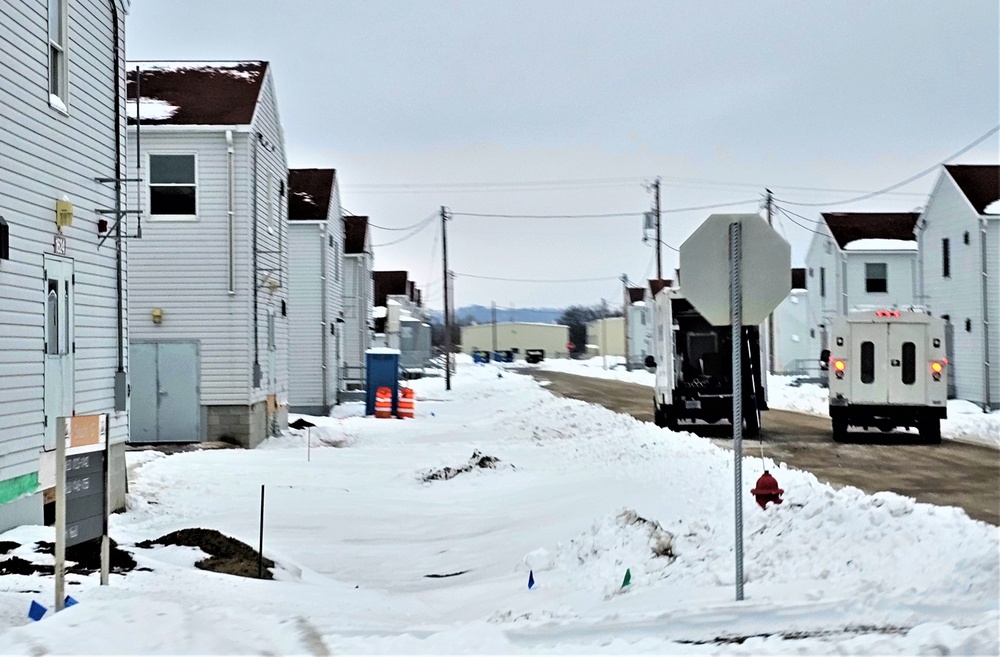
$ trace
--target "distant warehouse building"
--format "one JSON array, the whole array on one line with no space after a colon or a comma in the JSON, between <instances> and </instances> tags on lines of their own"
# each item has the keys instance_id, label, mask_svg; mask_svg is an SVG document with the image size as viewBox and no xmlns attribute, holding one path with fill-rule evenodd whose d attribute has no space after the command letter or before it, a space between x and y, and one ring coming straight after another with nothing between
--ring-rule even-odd
<instances>
[{"instance_id":1,"label":"distant warehouse building","mask_svg":"<svg viewBox=\"0 0 1000 657\"><path fill-rule=\"evenodd\" d=\"M625 317L610 317L596 320L587 323L587 355L625 357Z\"/></svg>"},{"instance_id":2,"label":"distant warehouse building","mask_svg":"<svg viewBox=\"0 0 1000 657\"><path fill-rule=\"evenodd\" d=\"M490 323L466 326L461 328L461 343L463 352L469 354L477 350L492 350L494 346L494 326L496 333L496 350L516 350L516 353L523 355L526 349L543 349L547 358L568 357L569 327L565 325L521 322L499 322L495 324Z\"/></svg>"}]
</instances>

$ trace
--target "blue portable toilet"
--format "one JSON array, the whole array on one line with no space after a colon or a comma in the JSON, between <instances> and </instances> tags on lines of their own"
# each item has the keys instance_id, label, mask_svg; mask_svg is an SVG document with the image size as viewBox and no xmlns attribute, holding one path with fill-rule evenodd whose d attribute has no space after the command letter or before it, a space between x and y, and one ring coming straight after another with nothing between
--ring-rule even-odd
<instances>
[{"instance_id":1,"label":"blue portable toilet","mask_svg":"<svg viewBox=\"0 0 1000 657\"><path fill-rule=\"evenodd\" d=\"M390 388L392 395L392 412L395 416L397 412L399 391L400 350L387 348L373 348L366 351L366 415L374 415L377 388L384 387Z\"/></svg>"}]
</instances>

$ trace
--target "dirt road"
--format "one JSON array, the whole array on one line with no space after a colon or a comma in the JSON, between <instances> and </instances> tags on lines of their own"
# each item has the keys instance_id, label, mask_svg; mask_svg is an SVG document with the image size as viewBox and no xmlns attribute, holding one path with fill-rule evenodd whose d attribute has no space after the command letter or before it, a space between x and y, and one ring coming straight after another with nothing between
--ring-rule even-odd
<instances>
[{"instance_id":1,"label":"dirt road","mask_svg":"<svg viewBox=\"0 0 1000 657\"><path fill-rule=\"evenodd\" d=\"M870 493L887 490L912 497L921 502L962 507L971 517L996 525L1000 523L1000 452L992 449L948 441L932 446L919 443L915 435L872 432L852 433L846 443L833 442L829 419L791 412L774 410L764 413L762 435L766 455L778 462L811 472L822 480L838 486L851 485ZM614 411L628 414L640 420L653 422L652 389L645 386L555 372L524 370L538 380L548 382L547 389L558 395L598 404ZM717 425L685 426L721 446L731 448L730 427L724 423ZM746 453L758 454L758 441L744 442Z\"/></svg>"}]
</instances>

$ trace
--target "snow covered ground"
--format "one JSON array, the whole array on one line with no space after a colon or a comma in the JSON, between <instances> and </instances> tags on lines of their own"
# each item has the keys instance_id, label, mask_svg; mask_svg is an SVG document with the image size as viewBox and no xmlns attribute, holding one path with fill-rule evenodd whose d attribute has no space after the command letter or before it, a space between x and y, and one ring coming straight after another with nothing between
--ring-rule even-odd
<instances>
[{"instance_id":1,"label":"snow covered ground","mask_svg":"<svg viewBox=\"0 0 1000 657\"><path fill-rule=\"evenodd\" d=\"M25 618L30 601L51 602L51 577L0 575L0 654L88 653L93 654L579 653L726 654L997 654L1000 649L1000 529L968 518L960 509L927 505L893 494L866 495L854 488L835 490L808 474L748 458L744 465L744 493L767 466L786 491L783 504L761 510L749 495L744 496L746 601L734 602L732 454L690 434L673 434L596 406L554 397L528 377L463 363L448 393L441 379L416 380L417 418L405 421L362 418L360 405L344 405L333 418L315 418L309 462L304 435L294 432L254 450L208 450L166 456L130 451L129 510L112 518L112 537L135 554L141 568L100 588L95 577L72 576L69 591L80 604L34 623ZM190 547L132 548L135 543L186 527L214 528L256 546L261 484L266 485L265 555L278 562L274 582L206 572L192 567L202 554ZM500 459L495 468L474 468L446 480L427 476L435 470L466 465L475 451ZM51 540L51 529L27 527L0 536L0 540ZM632 582L621 587L627 568Z\"/></svg>"},{"instance_id":2,"label":"snow covered ground","mask_svg":"<svg viewBox=\"0 0 1000 657\"><path fill-rule=\"evenodd\" d=\"M1000 449L1000 412L985 413L976 405L964 400L949 400L948 405L948 418L941 422L942 436L947 439L977 444ZM768 403L771 408L828 416L828 390L816 384L800 382L796 376L768 375ZM623 358L608 358L608 369L604 369L604 363L601 356L585 360L547 359L540 366L543 370L570 373L590 377L624 381L652 387L655 383L655 375L645 370L626 371Z\"/></svg>"}]
</instances>

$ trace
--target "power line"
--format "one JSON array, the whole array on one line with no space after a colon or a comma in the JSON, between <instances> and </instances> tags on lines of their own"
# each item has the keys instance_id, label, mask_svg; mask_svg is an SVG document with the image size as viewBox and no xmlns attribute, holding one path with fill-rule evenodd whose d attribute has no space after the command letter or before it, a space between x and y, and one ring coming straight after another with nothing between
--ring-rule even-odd
<instances>
[{"instance_id":1,"label":"power line","mask_svg":"<svg viewBox=\"0 0 1000 657\"><path fill-rule=\"evenodd\" d=\"M669 208L660 210L661 214L687 212L738 206L754 203L754 204L758 203L759 199L755 198L754 199L700 206L680 208Z\"/></svg>"},{"instance_id":2,"label":"power line","mask_svg":"<svg viewBox=\"0 0 1000 657\"><path fill-rule=\"evenodd\" d=\"M508 282L541 283L570 283L593 282L601 282L611 280L619 280L619 277L614 276L608 277L591 278L569 279L520 279L475 275L453 272L453 276L458 277L497 281Z\"/></svg>"},{"instance_id":3,"label":"power line","mask_svg":"<svg viewBox=\"0 0 1000 657\"><path fill-rule=\"evenodd\" d=\"M422 222L412 231L408 234L396 240L382 244L372 245L372 248L383 248L397 244L412 238L430 226L437 215L436 214L430 216Z\"/></svg>"},{"instance_id":4,"label":"power line","mask_svg":"<svg viewBox=\"0 0 1000 657\"><path fill-rule=\"evenodd\" d=\"M613 213L601 214L553 215L527 215L505 214L471 213L459 212L453 212L451 216L460 216L486 218L534 219L573 219L596 218L616 218L642 216L644 212Z\"/></svg>"},{"instance_id":5,"label":"power line","mask_svg":"<svg viewBox=\"0 0 1000 657\"><path fill-rule=\"evenodd\" d=\"M535 215L499 214L481 213L453 212L451 216L459 216L487 218L536 219L574 219L597 218L616 218L642 216L646 214L646 210L641 212L631 212L596 214ZM698 211L745 205L758 202L757 198L746 200L700 206L660 209L661 214Z\"/></svg>"},{"instance_id":6,"label":"power line","mask_svg":"<svg viewBox=\"0 0 1000 657\"><path fill-rule=\"evenodd\" d=\"M437 212L424 219L411 225L403 227L387 227L374 224L370 222L368 224L369 226L383 230L392 231L403 231L410 230L422 225L430 219L437 217Z\"/></svg>"},{"instance_id":7,"label":"power line","mask_svg":"<svg viewBox=\"0 0 1000 657\"><path fill-rule=\"evenodd\" d=\"M621 185L642 183L643 177L620 177L618 178L564 179L558 180L520 181L499 182L495 181L487 182L458 182L436 183L360 183L352 185L345 185L343 189L376 189L380 188L411 189L450 188L494 188L529 187L563 185Z\"/></svg>"},{"instance_id":8,"label":"power line","mask_svg":"<svg viewBox=\"0 0 1000 657\"><path fill-rule=\"evenodd\" d=\"M777 205L773 205L773 207L783 214L790 221L797 226L809 232L826 237L826 234L808 227L800 223L794 219L792 217L785 209Z\"/></svg>"},{"instance_id":9,"label":"power line","mask_svg":"<svg viewBox=\"0 0 1000 657\"><path fill-rule=\"evenodd\" d=\"M846 204L868 199L884 194L913 182L935 171L941 166L958 157L970 150L1000 130L999 124L971 143L925 170L900 182L885 188L881 190L850 199L824 203L804 203L781 200L782 203L799 206L814 207Z\"/></svg>"}]
</instances>

